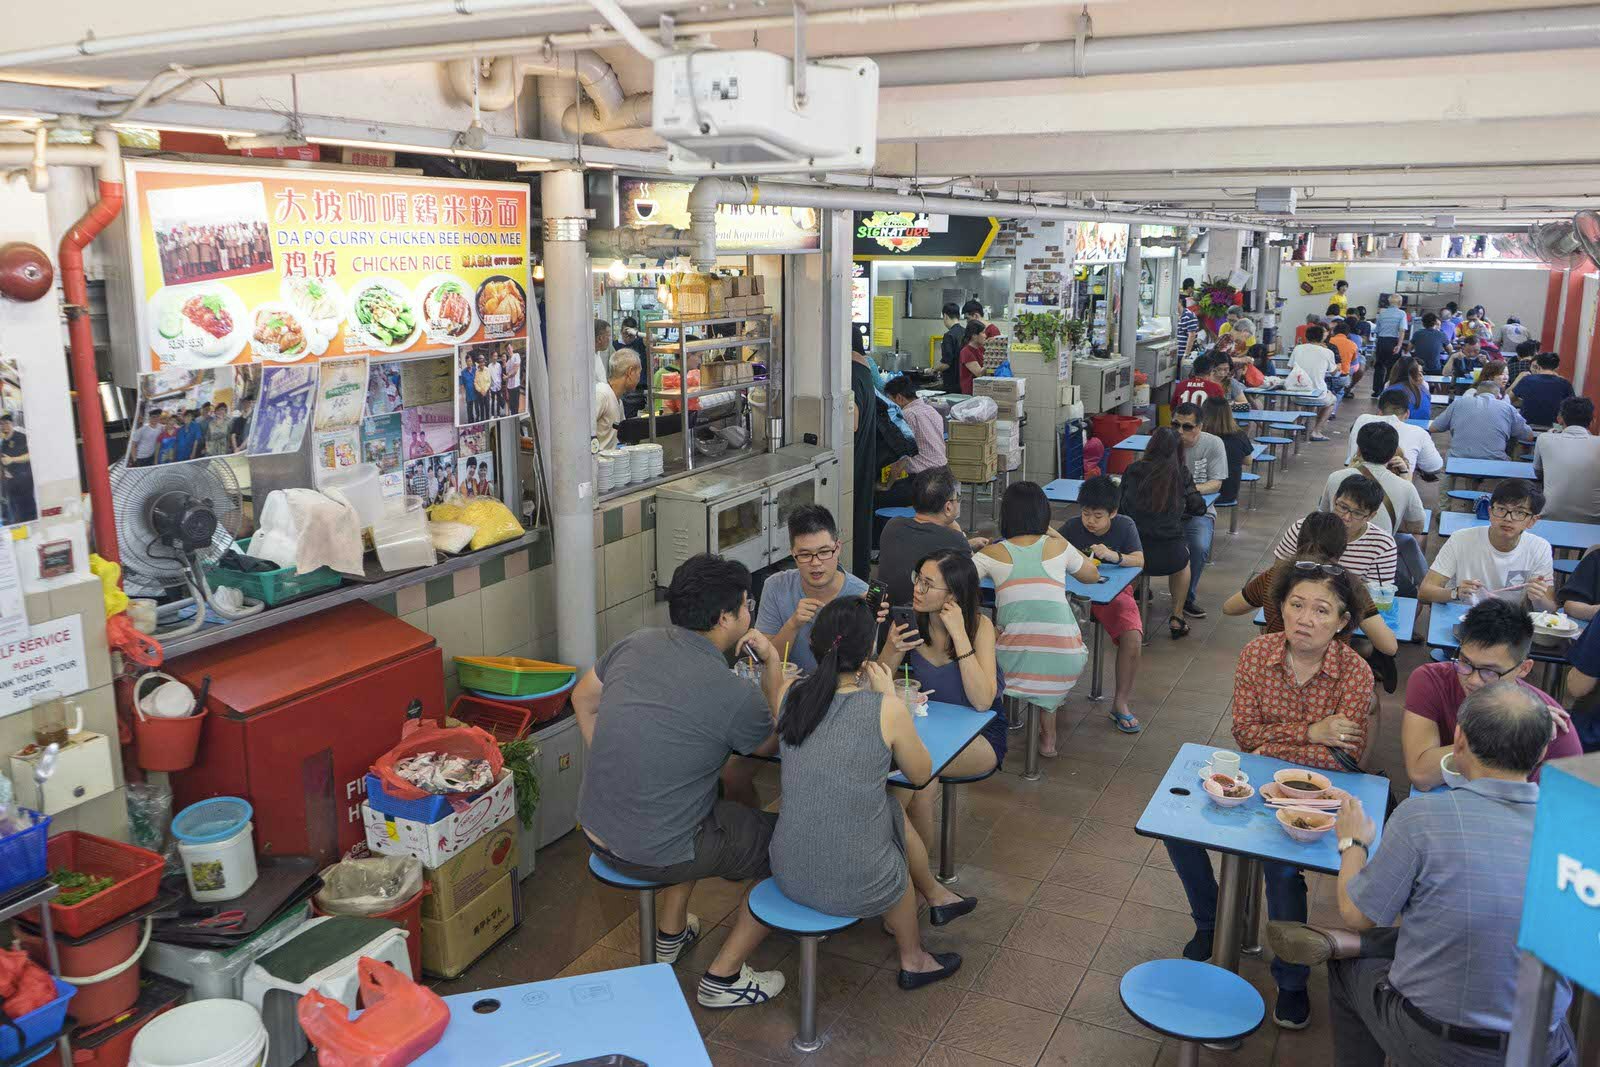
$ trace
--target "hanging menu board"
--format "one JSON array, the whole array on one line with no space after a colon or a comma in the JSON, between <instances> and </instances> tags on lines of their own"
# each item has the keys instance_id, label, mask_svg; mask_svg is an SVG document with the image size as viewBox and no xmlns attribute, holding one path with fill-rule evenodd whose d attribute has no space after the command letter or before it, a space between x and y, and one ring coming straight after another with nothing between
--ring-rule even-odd
<instances>
[{"instance_id":1,"label":"hanging menu board","mask_svg":"<svg viewBox=\"0 0 1600 1067\"><path fill-rule=\"evenodd\" d=\"M350 355L394 358L471 343L526 338L530 203L527 185L323 171L136 161L126 163L128 222L144 369L212 367L256 361L288 363Z\"/></svg>"}]
</instances>

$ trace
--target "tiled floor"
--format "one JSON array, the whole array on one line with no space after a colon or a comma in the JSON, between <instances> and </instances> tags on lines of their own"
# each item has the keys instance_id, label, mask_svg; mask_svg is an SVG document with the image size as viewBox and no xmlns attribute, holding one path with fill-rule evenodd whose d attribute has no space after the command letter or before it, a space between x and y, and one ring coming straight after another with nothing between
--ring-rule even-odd
<instances>
[{"instance_id":1,"label":"tiled floor","mask_svg":"<svg viewBox=\"0 0 1600 1067\"><path fill-rule=\"evenodd\" d=\"M676 966L715 1064L796 1063L944 1067L1081 1064L1109 1067L1176 1063L1177 1051L1128 1016L1117 999L1118 977L1140 961L1176 955L1193 930L1183 895L1162 848L1131 830L1154 785L1182 742L1229 739L1226 715L1237 651L1258 632L1248 619L1224 619L1219 604L1263 564L1284 525L1312 509L1327 474L1342 465L1348 425L1368 404L1346 404L1329 444L1308 444L1230 537L1224 516L1200 593L1209 614L1186 640L1172 641L1161 626L1143 653L1135 709L1147 727L1137 738L1114 731L1103 704L1087 701L1087 676L1062 710L1060 758L1043 761L1042 781L1021 780L1021 735L1015 733L1005 772L962 791L958 843L958 890L981 897L978 911L940 930L925 929L929 950L962 952L963 968L953 980L910 994L896 988L890 940L872 920L823 943L818 1012L826 1046L812 1057L799 1057L788 1048L798 1018L798 997L788 993L765 1007L712 1014L693 1005L693 984L726 933L718 929L738 902L739 886L702 883L691 905L707 926L703 944ZM631 965L636 959L635 897L598 886L587 876L581 835L574 833L539 854L536 876L524 884L526 919L520 931L459 980L440 987L448 993ZM1332 1063L1324 973L1312 976L1313 1024L1301 1033L1283 1032L1269 1022L1233 1054L1202 1054L1204 1064L1317 1066ZM1379 761L1405 789L1399 754L1399 697L1385 698ZM752 962L796 978L794 943L774 934ZM1313 916L1333 920L1332 878L1310 874ZM1270 1008L1274 992L1265 961L1247 958L1241 971L1260 989ZM1401 674L1422 660L1422 648L1402 645ZM763 777L763 799L776 800L775 773ZM1151 617L1164 618L1164 590ZM1421 487L1432 507L1437 485Z\"/></svg>"}]
</instances>

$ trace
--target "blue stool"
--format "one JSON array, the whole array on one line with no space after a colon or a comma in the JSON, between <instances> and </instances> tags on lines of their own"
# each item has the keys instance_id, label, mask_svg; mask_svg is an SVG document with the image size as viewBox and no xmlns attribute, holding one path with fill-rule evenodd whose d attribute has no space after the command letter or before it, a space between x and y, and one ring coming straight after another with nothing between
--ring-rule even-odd
<instances>
[{"instance_id":1,"label":"blue stool","mask_svg":"<svg viewBox=\"0 0 1600 1067\"><path fill-rule=\"evenodd\" d=\"M791 1043L794 1050L803 1053L815 1052L822 1046L816 1032L816 987L818 944L823 937L849 928L860 922L860 918L829 915L793 902L782 893L773 878L765 878L753 888L747 902L751 914L767 928L798 937L801 951L799 974L801 1011L798 1033Z\"/></svg>"},{"instance_id":2,"label":"blue stool","mask_svg":"<svg viewBox=\"0 0 1600 1067\"><path fill-rule=\"evenodd\" d=\"M874 515L885 520L899 517L913 517L915 513L913 508L908 506L889 506L875 509Z\"/></svg>"},{"instance_id":3,"label":"blue stool","mask_svg":"<svg viewBox=\"0 0 1600 1067\"><path fill-rule=\"evenodd\" d=\"M656 933L655 904L655 892L671 883L655 883L629 877L613 869L596 854L591 853L588 864L591 875L598 881L610 887L637 892L638 896L639 944L640 965L649 965L656 963L655 938Z\"/></svg>"},{"instance_id":4,"label":"blue stool","mask_svg":"<svg viewBox=\"0 0 1600 1067\"><path fill-rule=\"evenodd\" d=\"M1250 495L1249 510L1256 511L1256 486L1262 476L1252 471L1241 472L1240 478L1241 484L1250 484ZM1230 524L1230 532L1233 532L1233 528Z\"/></svg>"},{"instance_id":5,"label":"blue stool","mask_svg":"<svg viewBox=\"0 0 1600 1067\"><path fill-rule=\"evenodd\" d=\"M1263 998L1248 981L1231 972L1211 964L1184 959L1158 959L1141 964L1124 973L1119 988L1121 1002L1130 1014L1156 1032L1180 1040L1178 1067L1199 1067L1201 1043L1222 1043L1242 1039L1257 1030L1265 1019Z\"/></svg>"}]
</instances>

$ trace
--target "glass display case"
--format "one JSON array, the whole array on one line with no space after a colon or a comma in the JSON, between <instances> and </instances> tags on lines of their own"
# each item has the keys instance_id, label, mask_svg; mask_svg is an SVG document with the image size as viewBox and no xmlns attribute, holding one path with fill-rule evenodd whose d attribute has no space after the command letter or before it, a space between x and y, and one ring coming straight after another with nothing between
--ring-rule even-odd
<instances>
[{"instance_id":1,"label":"glass display case","mask_svg":"<svg viewBox=\"0 0 1600 1067\"><path fill-rule=\"evenodd\" d=\"M1119 337L1122 281L1124 266L1119 263L1075 265L1071 282L1067 289L1067 310L1069 318L1089 318L1090 328L1088 340L1094 357L1103 357L1120 350Z\"/></svg>"}]
</instances>

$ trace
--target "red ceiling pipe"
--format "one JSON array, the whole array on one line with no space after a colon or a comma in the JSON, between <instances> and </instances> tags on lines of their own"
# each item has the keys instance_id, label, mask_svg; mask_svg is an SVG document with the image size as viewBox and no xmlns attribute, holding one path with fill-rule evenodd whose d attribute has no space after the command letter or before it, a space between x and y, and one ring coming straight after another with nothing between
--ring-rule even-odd
<instances>
[{"instance_id":1,"label":"red ceiling pipe","mask_svg":"<svg viewBox=\"0 0 1600 1067\"><path fill-rule=\"evenodd\" d=\"M99 200L64 234L59 246L59 258L69 334L69 358L82 447L85 478L91 501L95 551L106 560L120 561L109 477L109 459L99 387L82 251L121 211L124 200L119 147L114 130L98 132L97 139L107 156L99 168Z\"/></svg>"}]
</instances>

